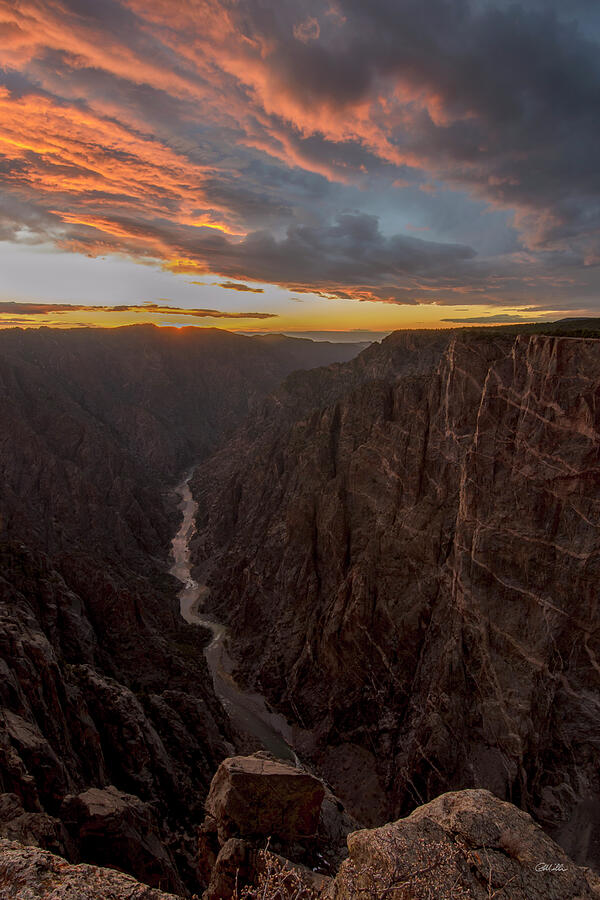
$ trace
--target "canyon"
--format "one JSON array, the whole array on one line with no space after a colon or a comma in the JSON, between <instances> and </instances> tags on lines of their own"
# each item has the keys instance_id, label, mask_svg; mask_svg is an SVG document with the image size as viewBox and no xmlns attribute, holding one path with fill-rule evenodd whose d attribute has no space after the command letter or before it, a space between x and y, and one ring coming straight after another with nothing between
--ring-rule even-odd
<instances>
[{"instance_id":1,"label":"canyon","mask_svg":"<svg viewBox=\"0 0 600 900\"><path fill-rule=\"evenodd\" d=\"M428 849L440 860L440 893L460 877L466 897L487 897L481 847L495 851L501 885L519 880L522 897L597 896L597 879L582 866L600 866L600 783L598 779L600 681L597 603L599 564L600 341L595 321L538 327L397 332L372 346L315 344L279 336L245 337L211 329L13 330L0 334L0 836L14 843L0 847L0 897L9 896L19 871L35 885L34 866L77 884L81 874L57 860L122 870L150 887L114 881L115 896L184 896L224 884L234 865L262 852L254 836L210 820L214 779L242 765L241 794L254 809L256 776L280 764L319 782L328 824L308 849L289 842L274 849L301 874L330 854L326 888L333 900L371 889L365 858L379 858L379 878L409 878L414 897L428 896L402 867L410 857L421 872ZM572 873L556 883L530 874L542 846ZM391 834L404 862L381 857ZM519 833L517 849L504 834Z\"/></svg>"},{"instance_id":2,"label":"canyon","mask_svg":"<svg viewBox=\"0 0 600 900\"><path fill-rule=\"evenodd\" d=\"M600 680L598 616L599 551L600 341L549 330L549 335L498 329L436 333L398 332L343 366L292 375L220 450L198 468L191 484L199 505L196 569L209 587L206 607L228 624L239 679L260 692L291 722L295 751L313 765L360 820L374 825L403 815L447 790L483 787L531 812L578 862L600 863L600 786L598 778Z\"/></svg>"},{"instance_id":3,"label":"canyon","mask_svg":"<svg viewBox=\"0 0 600 900\"><path fill-rule=\"evenodd\" d=\"M182 470L199 460L263 396L294 368L349 358L361 348L355 345L330 345L275 336L249 338L212 329L137 327L119 329L9 330L0 333L0 791L0 818L20 824L16 832L76 861L117 866L151 884L187 893L186 884L198 883L194 825L203 815L203 802L214 771L238 741L213 690L203 653L209 632L186 623L179 614L178 581L168 573L171 540L180 523L174 486Z\"/></svg>"}]
</instances>

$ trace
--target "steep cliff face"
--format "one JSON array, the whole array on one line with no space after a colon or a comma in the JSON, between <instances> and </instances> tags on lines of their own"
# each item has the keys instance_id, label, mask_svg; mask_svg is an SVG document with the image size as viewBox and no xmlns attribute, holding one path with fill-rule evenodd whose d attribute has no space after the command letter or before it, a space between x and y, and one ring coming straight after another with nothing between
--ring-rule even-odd
<instances>
[{"instance_id":1,"label":"steep cliff face","mask_svg":"<svg viewBox=\"0 0 600 900\"><path fill-rule=\"evenodd\" d=\"M202 506L197 561L211 588L209 603L230 621L243 677L259 685L296 725L297 747L311 758L363 821L389 819L450 788L485 787L533 812L578 860L599 860L598 707L600 699L596 613L599 555L600 341L510 334L433 335L427 352L397 334L349 364L353 389L345 394L338 371L295 376L235 439L199 470L194 488Z\"/></svg>"},{"instance_id":2,"label":"steep cliff face","mask_svg":"<svg viewBox=\"0 0 600 900\"><path fill-rule=\"evenodd\" d=\"M114 863L152 884L184 892L184 882L197 883L194 825L203 818L203 801L215 768L231 748L234 737L213 691L202 652L206 634L180 619L176 597L178 583L165 573L170 540L176 528L177 514L168 488L182 467L195 461L291 369L331 357L344 359L353 350L286 339L251 339L212 330L140 328L105 331L13 331L0 333L0 793L0 833L10 834L25 821L43 846L96 863Z\"/></svg>"},{"instance_id":3,"label":"steep cliff face","mask_svg":"<svg viewBox=\"0 0 600 900\"><path fill-rule=\"evenodd\" d=\"M202 653L204 632L185 625L178 617L168 579L159 590L150 581L115 568L101 571L97 563L79 555L54 560L17 542L0 543L0 793L16 796L26 813L51 815L54 827L40 835L40 845L77 859L118 866L147 882L183 892L183 882L195 879L196 860L189 842L194 822L202 818L203 799L215 766L227 752L229 730L225 716L214 694ZM82 806L90 786L103 791L103 814L96 818L94 840L88 840L91 812ZM11 806L0 810L0 832L7 834L18 812ZM112 785L126 796L115 796Z\"/></svg>"}]
</instances>

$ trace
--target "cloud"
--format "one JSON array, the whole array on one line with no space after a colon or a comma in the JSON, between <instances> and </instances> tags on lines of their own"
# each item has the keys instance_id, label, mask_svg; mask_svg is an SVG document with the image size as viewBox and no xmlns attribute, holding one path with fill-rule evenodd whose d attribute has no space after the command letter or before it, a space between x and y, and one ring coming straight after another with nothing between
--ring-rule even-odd
<instances>
[{"instance_id":1,"label":"cloud","mask_svg":"<svg viewBox=\"0 0 600 900\"><path fill-rule=\"evenodd\" d=\"M446 323L479 324L521 323L526 322L536 321L536 319L528 318L526 316L515 314L495 314L493 315L487 315L468 317L461 317L443 318L439 321Z\"/></svg>"},{"instance_id":2,"label":"cloud","mask_svg":"<svg viewBox=\"0 0 600 900\"><path fill-rule=\"evenodd\" d=\"M277 314L266 312L233 312L210 309L203 309L178 307L153 303L134 305L101 306L97 305L38 303L21 303L13 301L0 301L0 315L9 314L19 316L41 316L53 314L62 314L76 311L95 312L125 312L145 314L149 313L156 314L187 316L197 318L252 319L266 319L277 318Z\"/></svg>"},{"instance_id":3,"label":"cloud","mask_svg":"<svg viewBox=\"0 0 600 900\"><path fill-rule=\"evenodd\" d=\"M223 283L218 283L217 287L218 286L222 288L241 292L264 293L264 288L254 288L243 283L231 281L228 281Z\"/></svg>"},{"instance_id":4,"label":"cloud","mask_svg":"<svg viewBox=\"0 0 600 900\"><path fill-rule=\"evenodd\" d=\"M280 0L276 10L256 0L202 0L194 6L180 0L107 0L102 4L0 0L0 240L49 243L65 250L96 255L118 252L143 262L156 261L169 270L211 275L238 282L234 290L260 292L245 281L272 283L297 291L351 299L397 302L543 302L587 302L598 293L600 249L600 171L598 167L600 76L598 5L581 0L567 7L556 0L431 0L425 7L421 0L338 0ZM477 227L466 238L461 221L476 216ZM485 210L505 211L502 227ZM406 232L428 229L429 242Z\"/></svg>"},{"instance_id":5,"label":"cloud","mask_svg":"<svg viewBox=\"0 0 600 900\"><path fill-rule=\"evenodd\" d=\"M432 242L411 236L394 235L388 238L381 232L377 218L369 215L343 214L332 225L314 226L290 226L282 238L276 239L267 231L249 233L242 241L231 242L224 236L214 236L204 241L187 234L171 235L177 259L164 264L170 271L182 273L204 272L212 268L226 275L235 277L243 273L252 280L277 284L297 292L315 292L323 295L366 300L385 300L392 302L414 303L421 297L431 302L437 298L426 295L434 281L439 284L439 296L449 296L455 288L464 291L464 279L478 276L468 268L475 255L472 249L463 245Z\"/></svg>"},{"instance_id":6,"label":"cloud","mask_svg":"<svg viewBox=\"0 0 600 900\"><path fill-rule=\"evenodd\" d=\"M293 26L293 34L296 39L304 43L319 39L320 33L320 26L318 20L315 18L310 16L302 22Z\"/></svg>"}]
</instances>

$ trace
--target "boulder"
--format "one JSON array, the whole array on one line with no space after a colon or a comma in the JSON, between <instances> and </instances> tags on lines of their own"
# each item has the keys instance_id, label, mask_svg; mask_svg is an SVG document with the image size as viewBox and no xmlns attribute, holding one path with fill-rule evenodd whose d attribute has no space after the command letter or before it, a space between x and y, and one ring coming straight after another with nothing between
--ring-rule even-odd
<instances>
[{"instance_id":1,"label":"boulder","mask_svg":"<svg viewBox=\"0 0 600 900\"><path fill-rule=\"evenodd\" d=\"M224 844L230 837L275 837L287 842L310 838L317 834L321 807L325 792L322 783L312 775L276 760L257 755L251 756L230 757L222 762L213 779L206 803L206 811L216 822L220 844Z\"/></svg>"},{"instance_id":2,"label":"boulder","mask_svg":"<svg viewBox=\"0 0 600 900\"><path fill-rule=\"evenodd\" d=\"M36 847L24 846L19 843L0 839L0 900L79 900L156 900L176 900L175 895L162 892L141 884L131 877L111 870L89 865L70 865L62 858Z\"/></svg>"},{"instance_id":3,"label":"boulder","mask_svg":"<svg viewBox=\"0 0 600 900\"><path fill-rule=\"evenodd\" d=\"M147 884L164 887L185 894L184 887L177 874L173 860L160 838L160 831L151 807L136 796L119 791L113 785L103 789L92 788L76 796L70 795L64 799L61 816L80 847L82 858L95 864L121 868L132 873Z\"/></svg>"},{"instance_id":4,"label":"boulder","mask_svg":"<svg viewBox=\"0 0 600 900\"><path fill-rule=\"evenodd\" d=\"M483 790L465 790L444 794L416 810L406 818L379 828L355 832L348 837L349 857L342 865L326 894L327 900L354 900L358 896L369 898L392 896L397 900L424 900L431 897L459 897L463 900L488 900L493 897L515 900L586 900L600 897L600 881L595 874L574 864L559 846L549 838L527 813Z\"/></svg>"},{"instance_id":5,"label":"boulder","mask_svg":"<svg viewBox=\"0 0 600 900\"><path fill-rule=\"evenodd\" d=\"M43 812L33 812L25 810L19 797L12 793L0 794L0 837L19 842L35 845L48 850L62 854L74 855L74 849L70 841L69 836L61 821Z\"/></svg>"},{"instance_id":6,"label":"boulder","mask_svg":"<svg viewBox=\"0 0 600 900\"><path fill-rule=\"evenodd\" d=\"M225 842L218 855L212 871L209 884L204 896L204 900L222 900L222 898L231 898L235 891L253 882L256 874L256 850L247 842L238 838L232 838Z\"/></svg>"}]
</instances>

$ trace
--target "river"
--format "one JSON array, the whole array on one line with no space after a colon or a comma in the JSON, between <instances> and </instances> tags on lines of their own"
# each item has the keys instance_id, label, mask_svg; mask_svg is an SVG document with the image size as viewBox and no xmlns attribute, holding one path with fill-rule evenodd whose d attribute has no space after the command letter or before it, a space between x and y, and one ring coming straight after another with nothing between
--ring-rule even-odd
<instances>
[{"instance_id":1,"label":"river","mask_svg":"<svg viewBox=\"0 0 600 900\"><path fill-rule=\"evenodd\" d=\"M192 495L189 484L193 469L175 489L182 515L181 525L172 541L172 565L169 572L184 584L178 595L182 617L189 623L200 625L210 630L212 636L204 652L216 693L235 729L250 735L258 740L262 748L269 751L279 758L299 762L291 746L291 730L285 718L271 711L265 699L258 693L246 691L239 687L232 675L234 664L227 650L227 627L202 610L209 591L208 587L197 582L192 575L190 542L195 532L195 520L198 506Z\"/></svg>"}]
</instances>

